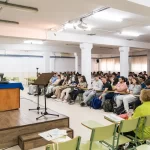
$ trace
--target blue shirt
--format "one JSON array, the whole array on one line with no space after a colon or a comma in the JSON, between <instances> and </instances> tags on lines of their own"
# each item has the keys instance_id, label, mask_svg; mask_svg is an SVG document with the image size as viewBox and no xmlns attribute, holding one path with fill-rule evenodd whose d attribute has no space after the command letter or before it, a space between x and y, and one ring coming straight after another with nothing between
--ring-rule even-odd
<instances>
[{"instance_id":1,"label":"blue shirt","mask_svg":"<svg viewBox=\"0 0 150 150\"><path fill-rule=\"evenodd\" d=\"M147 88L146 87L145 83L141 83L142 90L143 89Z\"/></svg>"},{"instance_id":2,"label":"blue shirt","mask_svg":"<svg viewBox=\"0 0 150 150\"><path fill-rule=\"evenodd\" d=\"M52 77L51 80L52 84L53 83L57 80L57 77Z\"/></svg>"}]
</instances>

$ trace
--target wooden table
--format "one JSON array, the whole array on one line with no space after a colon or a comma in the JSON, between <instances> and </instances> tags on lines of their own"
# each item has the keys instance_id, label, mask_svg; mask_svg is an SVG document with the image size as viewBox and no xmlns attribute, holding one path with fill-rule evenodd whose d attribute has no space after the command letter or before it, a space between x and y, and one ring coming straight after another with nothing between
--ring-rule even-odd
<instances>
[{"instance_id":1,"label":"wooden table","mask_svg":"<svg viewBox=\"0 0 150 150\"><path fill-rule=\"evenodd\" d=\"M6 111L18 109L20 108L20 90L23 90L24 89L22 83L18 82L10 82L8 83L4 83L0 84L0 112L2 111Z\"/></svg>"},{"instance_id":2,"label":"wooden table","mask_svg":"<svg viewBox=\"0 0 150 150\"><path fill-rule=\"evenodd\" d=\"M16 88L12 89L0 89L0 111L5 111L19 109L20 107L20 90L19 88Z\"/></svg>"}]
</instances>

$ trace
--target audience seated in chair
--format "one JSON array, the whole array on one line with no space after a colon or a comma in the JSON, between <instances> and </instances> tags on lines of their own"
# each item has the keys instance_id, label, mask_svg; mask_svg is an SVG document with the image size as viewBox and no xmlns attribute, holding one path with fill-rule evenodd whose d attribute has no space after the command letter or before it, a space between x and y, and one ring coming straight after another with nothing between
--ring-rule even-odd
<instances>
[{"instance_id":1,"label":"audience seated in chair","mask_svg":"<svg viewBox=\"0 0 150 150\"><path fill-rule=\"evenodd\" d=\"M83 98L83 103L82 101L80 105L83 106L84 106L88 103L87 102L91 100L92 98L96 93L96 91L99 91L97 90L101 91L103 87L103 84L101 80L100 80L98 75L95 75L94 80L92 84L91 89L85 92L84 91Z\"/></svg>"},{"instance_id":2,"label":"audience seated in chair","mask_svg":"<svg viewBox=\"0 0 150 150\"><path fill-rule=\"evenodd\" d=\"M50 82L47 88L46 95L55 91L56 87L57 86L58 86L61 80L61 76L59 75L57 75L57 78L55 82L53 84L50 80Z\"/></svg>"},{"instance_id":3,"label":"audience seated in chair","mask_svg":"<svg viewBox=\"0 0 150 150\"><path fill-rule=\"evenodd\" d=\"M133 78L132 80L132 84L130 84L128 90L127 89L127 94L125 95L120 95L116 96L115 100L116 99L117 108L118 107L120 107L122 103L123 103L125 111L128 112L129 110L129 103L133 102L137 100L137 97L133 95L140 95L141 87L140 83L139 82L138 78Z\"/></svg>"},{"instance_id":4,"label":"audience seated in chair","mask_svg":"<svg viewBox=\"0 0 150 150\"><path fill-rule=\"evenodd\" d=\"M84 93L84 91L85 93L84 88L87 88L87 84L85 76L80 76L82 77L78 79L79 81L79 85L78 83L77 87L75 87L73 91L70 92L71 102L70 100L69 104L72 104L70 105L74 104L77 97L79 93Z\"/></svg>"},{"instance_id":5,"label":"audience seated in chair","mask_svg":"<svg viewBox=\"0 0 150 150\"><path fill-rule=\"evenodd\" d=\"M136 109L132 117L128 119L133 119L141 117L149 116L150 114L150 91L146 89L143 89L141 92L140 98L143 104ZM143 133L144 139L150 139L150 127L146 127L145 126L144 131ZM141 120L140 123L138 131L138 133L136 133L136 134L138 138L142 138L143 124L143 120ZM133 132L129 133L126 134L129 135L133 136L135 133Z\"/></svg>"},{"instance_id":6,"label":"audience seated in chair","mask_svg":"<svg viewBox=\"0 0 150 150\"><path fill-rule=\"evenodd\" d=\"M68 102L70 98L70 94L68 93L70 93L72 89L73 88L69 87L65 89L61 92L60 101L61 99L61 101L66 103L67 102ZM72 78L70 77L69 83L72 83L68 86L75 86L79 83L77 75L75 75L74 80L70 79Z\"/></svg>"},{"instance_id":7,"label":"audience seated in chair","mask_svg":"<svg viewBox=\"0 0 150 150\"><path fill-rule=\"evenodd\" d=\"M65 75L67 76L64 76L64 83L63 81L62 86L57 86L54 94L52 97L53 98L55 98L60 99L61 93L63 90L67 88L67 87L70 83L69 76Z\"/></svg>"},{"instance_id":8,"label":"audience seated in chair","mask_svg":"<svg viewBox=\"0 0 150 150\"><path fill-rule=\"evenodd\" d=\"M107 91L112 91L112 87L109 81L107 81L106 77L102 77L101 79L103 83L103 90L102 88L103 91L100 96L99 98L102 102L102 107L105 100L105 96L107 93Z\"/></svg>"}]
</instances>

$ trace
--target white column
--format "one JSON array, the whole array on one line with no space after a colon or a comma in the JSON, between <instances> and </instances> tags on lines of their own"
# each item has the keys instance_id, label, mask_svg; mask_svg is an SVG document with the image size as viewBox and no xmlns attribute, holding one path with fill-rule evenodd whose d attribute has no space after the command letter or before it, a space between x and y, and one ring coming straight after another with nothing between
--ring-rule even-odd
<instances>
[{"instance_id":1,"label":"white column","mask_svg":"<svg viewBox=\"0 0 150 150\"><path fill-rule=\"evenodd\" d=\"M50 55L50 72L55 72L55 61L56 57L55 59L55 53L51 52Z\"/></svg>"},{"instance_id":2,"label":"white column","mask_svg":"<svg viewBox=\"0 0 150 150\"><path fill-rule=\"evenodd\" d=\"M119 48L120 54L120 75L125 77L128 78L129 70L129 52L130 48L128 47L121 47Z\"/></svg>"},{"instance_id":3,"label":"white column","mask_svg":"<svg viewBox=\"0 0 150 150\"><path fill-rule=\"evenodd\" d=\"M76 54L78 55L78 71L81 75L81 53Z\"/></svg>"},{"instance_id":4,"label":"white column","mask_svg":"<svg viewBox=\"0 0 150 150\"><path fill-rule=\"evenodd\" d=\"M83 75L85 76L89 87L91 87L91 51L93 47L93 44L83 43L81 45L80 43L81 53L81 71L82 75Z\"/></svg>"},{"instance_id":5,"label":"white column","mask_svg":"<svg viewBox=\"0 0 150 150\"><path fill-rule=\"evenodd\" d=\"M77 74L78 70L78 57L77 53L74 53L75 59L75 71Z\"/></svg>"},{"instance_id":6,"label":"white column","mask_svg":"<svg viewBox=\"0 0 150 150\"><path fill-rule=\"evenodd\" d=\"M46 51L45 51L43 55L44 65L44 71L45 73L49 73L50 71L50 52Z\"/></svg>"},{"instance_id":7,"label":"white column","mask_svg":"<svg viewBox=\"0 0 150 150\"><path fill-rule=\"evenodd\" d=\"M147 74L150 75L150 50L147 50L147 70L144 71L147 71Z\"/></svg>"}]
</instances>

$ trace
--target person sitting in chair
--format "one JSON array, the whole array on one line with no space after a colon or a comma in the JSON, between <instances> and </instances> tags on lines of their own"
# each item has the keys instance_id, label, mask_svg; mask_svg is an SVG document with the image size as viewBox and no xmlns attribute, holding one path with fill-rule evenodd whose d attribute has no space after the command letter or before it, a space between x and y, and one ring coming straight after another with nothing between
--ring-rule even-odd
<instances>
[{"instance_id":1,"label":"person sitting in chair","mask_svg":"<svg viewBox=\"0 0 150 150\"><path fill-rule=\"evenodd\" d=\"M94 80L92 84L91 89L83 93L83 103L82 101L80 105L82 106L82 107L86 105L88 101L90 101L92 98L96 93L96 91L101 91L103 87L103 83L102 82L99 78L99 75L95 75Z\"/></svg>"},{"instance_id":2,"label":"person sitting in chair","mask_svg":"<svg viewBox=\"0 0 150 150\"><path fill-rule=\"evenodd\" d=\"M125 111L128 112L129 110L129 103L136 101L137 97L133 95L140 95L141 87L140 83L139 82L138 78L133 78L132 80L132 84L129 85L129 89L127 90L127 94L125 95L120 95L116 96L116 101L117 107L120 107L122 103L123 103Z\"/></svg>"},{"instance_id":3,"label":"person sitting in chair","mask_svg":"<svg viewBox=\"0 0 150 150\"><path fill-rule=\"evenodd\" d=\"M71 101L69 103L70 105L74 104L77 97L79 93L84 93L84 88L87 88L87 84L85 76L80 76L82 77L78 79L79 81L79 85L78 83L77 88L76 86L72 92L70 92Z\"/></svg>"},{"instance_id":4,"label":"person sitting in chair","mask_svg":"<svg viewBox=\"0 0 150 150\"><path fill-rule=\"evenodd\" d=\"M142 105L137 108L133 114L134 115L130 118L128 119L134 119L142 117L149 116L150 114L150 90L144 89L141 91L140 98L140 99L142 103ZM141 139L143 137L145 139L150 139L150 125L149 127L145 127L143 130L143 120L141 120L140 123L138 130L138 132L137 133L132 131L133 132L129 132L124 135L130 135L134 137L135 137L135 133L137 136L137 137Z\"/></svg>"},{"instance_id":5,"label":"person sitting in chair","mask_svg":"<svg viewBox=\"0 0 150 150\"><path fill-rule=\"evenodd\" d=\"M52 84L50 83L47 88L46 95L48 95L50 93L54 92L54 87L58 86L61 80L61 76L59 75L57 75L57 80L53 83Z\"/></svg>"},{"instance_id":6,"label":"person sitting in chair","mask_svg":"<svg viewBox=\"0 0 150 150\"><path fill-rule=\"evenodd\" d=\"M106 78L107 77L102 77L101 79L103 83L103 91L100 96L99 98L102 102L102 107L104 102L105 101L105 97L107 93L107 91L112 91L112 87L110 83Z\"/></svg>"}]
</instances>

